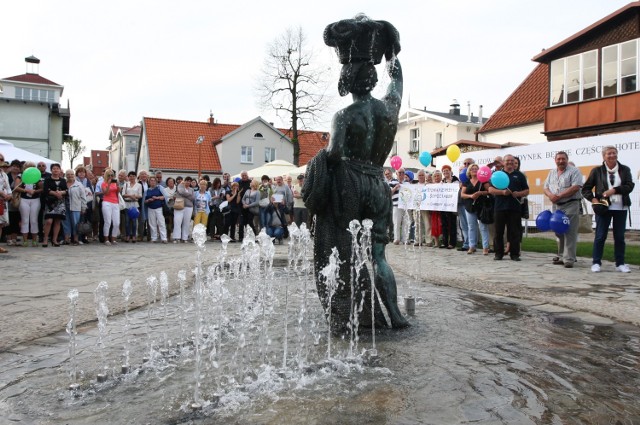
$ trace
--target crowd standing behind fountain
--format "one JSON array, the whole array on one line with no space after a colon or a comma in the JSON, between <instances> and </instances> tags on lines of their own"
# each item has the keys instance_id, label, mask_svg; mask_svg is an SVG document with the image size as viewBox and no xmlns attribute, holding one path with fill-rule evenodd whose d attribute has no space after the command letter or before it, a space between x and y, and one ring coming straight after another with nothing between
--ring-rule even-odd
<instances>
[{"instance_id":1,"label":"crowd standing behind fountain","mask_svg":"<svg viewBox=\"0 0 640 425\"><path fill-rule=\"evenodd\" d=\"M250 226L255 235L263 229L280 244L287 235L286 226L294 222L299 226L303 221L311 228L311 220L301 198L305 175L299 175L294 186L290 176L264 176L251 180L245 170L234 183L228 173L223 173L222 179L205 176L198 182L190 176L162 179L162 171L156 171L151 178L146 170L137 172L121 170L116 174L108 168L99 178L82 165L63 173L60 164L52 164L48 173L44 162L36 164L42 175L40 182L25 185L21 180L21 172L36 165L32 162L6 161L0 152L0 199L4 201L0 216L0 234L8 247L58 247L62 245L78 246L97 242L107 245L142 242L182 243L191 242L191 228L201 222L207 229L207 235L211 241L219 241L223 233L231 237L231 243L243 238L245 226ZM448 165L432 172L420 168L412 179L400 167L393 176L393 170L385 169L383 177L390 187L394 221L389 227L389 239L397 245L406 244L462 251L472 256L481 241L483 255L495 254L494 260L507 255L518 262L520 255L511 248L519 245L522 233L520 209L514 204L509 216L512 231L496 235L495 200L502 196L514 197L492 187L491 182L482 183L478 179L479 167L472 158L464 158L463 163L466 178L458 180ZM558 169L551 169L545 193L553 203L553 210L566 208L564 197L569 199L571 226L566 236L558 235L559 253L551 262L570 268L575 260L578 216L576 212L583 197L590 202L619 195L622 200L615 211L606 213L615 218L629 211L628 195L634 186L627 166L618 167L626 174L616 176L617 152L612 146L603 149L603 166L594 168L586 189L577 180L580 175L563 151L555 156L562 161ZM450 182L461 184L459 206L464 213L451 213L398 207L399 190L403 184L428 185ZM618 218L616 230L616 270L626 272L630 269L624 262L624 220ZM520 173L518 158L508 155L504 159L498 156L490 165L493 171L504 170L504 162L509 162L508 174ZM598 246L602 244L606 235L602 229L607 223L596 214ZM558 172L571 176L570 193L563 193ZM604 165L612 169L613 183L598 178ZM481 220L480 211L483 204L493 211L494 220ZM594 254L594 271L599 271L599 253ZM119 207L118 194L124 199L124 209ZM0 247L0 253L6 253L7 249ZM517 198L525 197L524 191Z\"/></svg>"}]
</instances>

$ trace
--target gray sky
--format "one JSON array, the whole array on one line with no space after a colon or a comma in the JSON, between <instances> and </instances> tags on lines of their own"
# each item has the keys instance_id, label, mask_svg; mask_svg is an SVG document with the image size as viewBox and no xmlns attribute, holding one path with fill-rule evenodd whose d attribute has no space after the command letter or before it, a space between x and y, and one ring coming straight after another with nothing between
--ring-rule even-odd
<instances>
[{"instance_id":1,"label":"gray sky","mask_svg":"<svg viewBox=\"0 0 640 425\"><path fill-rule=\"evenodd\" d=\"M206 121L211 110L220 123L241 124L259 115L279 126L290 127L270 110L261 111L256 105L255 81L264 60L268 44L290 26L301 26L322 62L336 75L339 68L334 52L322 43L323 28L328 24L363 12L371 18L390 21L400 31L402 50L398 56L403 66L405 83L404 107L410 97L411 106L446 112L453 98L457 98L466 114L466 102L470 101L474 115L482 103L485 117L494 112L535 66L531 57L629 3L625 0L539 0L535 2L514 0L456 1L377 1L326 0L315 2L284 0L274 2L254 1L132 1L114 0L102 2L72 0L59 2L23 0L8 2L2 6L0 78L26 73L24 58L33 54L41 60L40 75L64 86L63 105L69 100L71 108L71 134L93 150L107 147L110 125L133 126L144 116L199 121ZM330 115L351 101L338 98L337 77L332 80L331 93L336 97L324 123L314 126L315 130L329 130Z\"/></svg>"}]
</instances>

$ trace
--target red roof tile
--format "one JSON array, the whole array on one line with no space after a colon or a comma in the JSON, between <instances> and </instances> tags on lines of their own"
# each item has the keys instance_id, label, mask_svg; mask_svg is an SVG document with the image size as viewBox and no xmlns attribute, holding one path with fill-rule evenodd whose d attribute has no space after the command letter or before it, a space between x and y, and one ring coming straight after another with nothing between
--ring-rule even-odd
<instances>
[{"instance_id":1,"label":"red roof tile","mask_svg":"<svg viewBox=\"0 0 640 425\"><path fill-rule=\"evenodd\" d=\"M307 164L319 151L327 146L331 137L328 132L311 131L303 130L299 130L298 134L299 138L300 151L299 160L299 166ZM278 129L288 137L291 138L291 131L286 129Z\"/></svg>"},{"instance_id":2,"label":"red roof tile","mask_svg":"<svg viewBox=\"0 0 640 425\"><path fill-rule=\"evenodd\" d=\"M547 64L539 64L525 79L480 129L478 132L481 133L517 126L536 123L544 121L544 111L548 104L549 82L549 73Z\"/></svg>"},{"instance_id":3,"label":"red roof tile","mask_svg":"<svg viewBox=\"0 0 640 425\"><path fill-rule=\"evenodd\" d=\"M37 74L25 74L6 78L3 80L7 80L20 82L36 84L51 85L62 87L62 86Z\"/></svg>"},{"instance_id":4,"label":"red roof tile","mask_svg":"<svg viewBox=\"0 0 640 425\"><path fill-rule=\"evenodd\" d=\"M205 138L201 148L201 164L203 172L221 172L221 163L213 143L228 133L240 127L239 125L220 124L216 123L184 121L167 119L149 118L145 117L144 121L150 161L150 168L154 169L158 168L166 170L192 170L197 171L199 150L196 140L201 134Z\"/></svg>"}]
</instances>

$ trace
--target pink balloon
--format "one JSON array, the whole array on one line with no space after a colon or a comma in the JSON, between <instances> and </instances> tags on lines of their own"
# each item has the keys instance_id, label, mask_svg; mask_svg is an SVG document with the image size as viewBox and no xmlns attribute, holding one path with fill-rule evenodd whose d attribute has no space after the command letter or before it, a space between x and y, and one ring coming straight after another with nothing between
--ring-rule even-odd
<instances>
[{"instance_id":1,"label":"pink balloon","mask_svg":"<svg viewBox=\"0 0 640 425\"><path fill-rule=\"evenodd\" d=\"M396 155L391 158L390 163L393 169L397 171L402 165L402 159L398 156Z\"/></svg>"},{"instance_id":2,"label":"pink balloon","mask_svg":"<svg viewBox=\"0 0 640 425\"><path fill-rule=\"evenodd\" d=\"M491 178L492 172L490 168L486 166L481 166L483 167L480 167L477 173L477 177L479 181L483 183L488 182Z\"/></svg>"}]
</instances>

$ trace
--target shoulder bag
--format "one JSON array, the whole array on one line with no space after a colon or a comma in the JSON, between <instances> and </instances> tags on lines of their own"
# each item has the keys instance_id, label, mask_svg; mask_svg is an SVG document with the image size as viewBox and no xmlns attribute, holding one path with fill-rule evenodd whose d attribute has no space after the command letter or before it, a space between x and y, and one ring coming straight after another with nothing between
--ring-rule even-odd
<instances>
[{"instance_id":1,"label":"shoulder bag","mask_svg":"<svg viewBox=\"0 0 640 425\"><path fill-rule=\"evenodd\" d=\"M593 214L587 213L587 207L584 199L581 200L582 206L582 212L579 217L578 233L593 233Z\"/></svg>"},{"instance_id":2,"label":"shoulder bag","mask_svg":"<svg viewBox=\"0 0 640 425\"><path fill-rule=\"evenodd\" d=\"M184 199L185 198L180 197L176 197L174 201L173 208L175 210L183 210L185 206Z\"/></svg>"},{"instance_id":3,"label":"shoulder bag","mask_svg":"<svg viewBox=\"0 0 640 425\"><path fill-rule=\"evenodd\" d=\"M118 192L118 199L119 209L122 210L126 209L126 204L120 192Z\"/></svg>"},{"instance_id":4,"label":"shoulder bag","mask_svg":"<svg viewBox=\"0 0 640 425\"><path fill-rule=\"evenodd\" d=\"M16 209L17 209L20 207L21 199L21 194L16 191L13 191L12 193L11 206Z\"/></svg>"}]
</instances>

